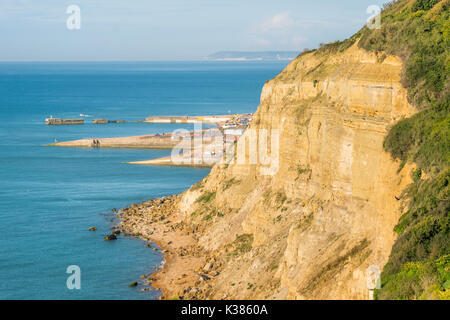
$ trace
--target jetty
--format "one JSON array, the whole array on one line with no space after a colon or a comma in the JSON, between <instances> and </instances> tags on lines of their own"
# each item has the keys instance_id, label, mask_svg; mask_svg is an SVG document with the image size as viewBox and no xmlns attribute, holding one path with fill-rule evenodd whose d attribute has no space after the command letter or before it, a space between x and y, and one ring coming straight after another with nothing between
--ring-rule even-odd
<instances>
[{"instance_id":1,"label":"jetty","mask_svg":"<svg viewBox=\"0 0 450 320\"><path fill-rule=\"evenodd\" d=\"M144 120L136 121L142 123L168 123L187 124L204 123L215 124L218 128L223 129L233 128L245 126L252 120L252 114L236 114L232 115L221 115L187 116L152 116L148 117ZM47 125L61 125L84 124L84 119L66 119L49 117L51 118L44 119ZM92 124L126 123L126 120L109 120L105 118L97 118L92 120Z\"/></svg>"},{"instance_id":2,"label":"jetty","mask_svg":"<svg viewBox=\"0 0 450 320\"><path fill-rule=\"evenodd\" d=\"M53 117L45 119L46 124L49 125L68 125L83 124L85 123L84 119L70 119L54 118ZM126 121L124 120L118 120L98 119L93 119L92 122L94 124L105 124L114 123L118 124L122 123L126 123Z\"/></svg>"},{"instance_id":3,"label":"jetty","mask_svg":"<svg viewBox=\"0 0 450 320\"><path fill-rule=\"evenodd\" d=\"M126 123L126 121L124 120L116 120L100 119L93 119L93 124L101 124L118 123Z\"/></svg>"},{"instance_id":4,"label":"jetty","mask_svg":"<svg viewBox=\"0 0 450 320\"><path fill-rule=\"evenodd\" d=\"M195 138L201 136L205 138L204 144L209 144L212 138L220 133L219 129L215 128L211 129L206 129L197 131L193 131L185 133L160 133L145 135L123 137L111 138L88 138L62 142L57 142L47 145L51 146L68 147L97 147L112 148L161 149L170 149L178 145L183 140L193 142ZM95 139L97 143L93 143Z\"/></svg>"},{"instance_id":5,"label":"jetty","mask_svg":"<svg viewBox=\"0 0 450 320\"><path fill-rule=\"evenodd\" d=\"M172 138L172 134L152 134L150 135L146 135L112 138L88 138L77 140L49 144L50 146L69 147L89 147L118 148L129 148L160 149L170 149L177 145L178 140ZM95 139L99 143L94 143Z\"/></svg>"},{"instance_id":6,"label":"jetty","mask_svg":"<svg viewBox=\"0 0 450 320\"><path fill-rule=\"evenodd\" d=\"M206 166L210 167L221 160L223 156L223 152L235 144L244 133L247 126L252 119L253 114L236 114L234 115L194 116L152 116L143 121L137 122L156 123L201 123L205 122L215 124L217 128L209 128L201 130L169 133L160 133L144 135L112 138L97 138L93 137L84 139L61 142L57 142L48 145L61 147L116 148L157 149L170 149L181 146L182 150L181 154L154 159L141 161L127 162L132 164L149 165L192 166ZM106 123L122 123L120 120L113 121L106 119L94 119L93 123L99 124Z\"/></svg>"},{"instance_id":7,"label":"jetty","mask_svg":"<svg viewBox=\"0 0 450 320\"><path fill-rule=\"evenodd\" d=\"M47 118L46 120L45 118L46 125L75 125L84 124L84 119L71 119L53 118Z\"/></svg>"},{"instance_id":8,"label":"jetty","mask_svg":"<svg viewBox=\"0 0 450 320\"><path fill-rule=\"evenodd\" d=\"M215 124L219 127L233 123L237 126L245 124L251 121L252 114L236 114L234 115L221 115L199 116L151 116L146 118L143 122L150 123L208 123Z\"/></svg>"},{"instance_id":9,"label":"jetty","mask_svg":"<svg viewBox=\"0 0 450 320\"><path fill-rule=\"evenodd\" d=\"M93 124L108 124L109 122L109 120L107 119L93 119Z\"/></svg>"},{"instance_id":10,"label":"jetty","mask_svg":"<svg viewBox=\"0 0 450 320\"><path fill-rule=\"evenodd\" d=\"M223 115L225 116L154 116L148 117L142 122L151 123L198 123L202 122L215 123L226 122L230 120L231 116Z\"/></svg>"}]
</instances>

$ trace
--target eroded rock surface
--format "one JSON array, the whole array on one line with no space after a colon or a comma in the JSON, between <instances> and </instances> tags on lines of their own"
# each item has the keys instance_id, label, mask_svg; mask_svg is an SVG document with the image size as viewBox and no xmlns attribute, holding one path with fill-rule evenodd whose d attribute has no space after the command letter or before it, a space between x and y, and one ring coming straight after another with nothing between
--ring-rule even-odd
<instances>
[{"instance_id":1,"label":"eroded rock surface","mask_svg":"<svg viewBox=\"0 0 450 320\"><path fill-rule=\"evenodd\" d=\"M328 54L314 52L305 54L291 62L287 68L264 86L259 107L249 128L241 139L239 144L255 130L266 129L269 134L279 130L279 155L277 164L272 172L263 163L249 164L249 155L244 164L216 165L206 179L173 199L169 228L180 228L186 238L175 247L173 243L166 248L180 259L196 257L185 266L185 270L157 276L167 279L160 285L167 299L173 296L197 299L369 299L366 271L370 266L382 269L387 260L395 238L393 230L403 210L402 191L409 184L411 167L406 166L399 170L399 164L383 151L383 140L390 126L403 117L412 115L415 111L407 101L406 91L399 82L403 63L397 57L376 55L357 48L356 44L343 52ZM147 234L149 239L164 231L154 231L152 225L137 221L135 229ZM277 148L271 147L271 157L276 156ZM171 269L169 261L166 266L169 273Z\"/></svg>"}]
</instances>

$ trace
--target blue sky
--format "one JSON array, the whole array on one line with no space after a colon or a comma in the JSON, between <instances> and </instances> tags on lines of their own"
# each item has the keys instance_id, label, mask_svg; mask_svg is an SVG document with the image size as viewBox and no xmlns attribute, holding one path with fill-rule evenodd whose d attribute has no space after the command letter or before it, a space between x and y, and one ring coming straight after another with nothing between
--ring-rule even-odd
<instances>
[{"instance_id":1,"label":"blue sky","mask_svg":"<svg viewBox=\"0 0 450 320\"><path fill-rule=\"evenodd\" d=\"M387 0L269 0L86 0L0 0L0 61L69 61L156 60L196 60L215 52L225 50L242 51L289 50L300 51L304 48L314 48L321 42L326 42L345 39L360 29L370 15L365 12L369 5L381 5ZM66 12L68 5L78 5L81 10L81 30L67 30L66 21L69 16Z\"/></svg>"}]
</instances>

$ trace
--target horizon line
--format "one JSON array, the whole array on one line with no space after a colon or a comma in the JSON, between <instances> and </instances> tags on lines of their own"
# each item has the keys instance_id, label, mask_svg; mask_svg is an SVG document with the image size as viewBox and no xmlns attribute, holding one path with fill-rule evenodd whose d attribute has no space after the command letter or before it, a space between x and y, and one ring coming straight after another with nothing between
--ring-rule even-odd
<instances>
[{"instance_id":1,"label":"horizon line","mask_svg":"<svg viewBox=\"0 0 450 320\"><path fill-rule=\"evenodd\" d=\"M0 60L0 63L98 63L105 62L103 63L124 62L287 62L293 60L265 60L251 59L243 60L235 59L237 60L221 59L174 59L170 60L158 59L152 60Z\"/></svg>"}]
</instances>

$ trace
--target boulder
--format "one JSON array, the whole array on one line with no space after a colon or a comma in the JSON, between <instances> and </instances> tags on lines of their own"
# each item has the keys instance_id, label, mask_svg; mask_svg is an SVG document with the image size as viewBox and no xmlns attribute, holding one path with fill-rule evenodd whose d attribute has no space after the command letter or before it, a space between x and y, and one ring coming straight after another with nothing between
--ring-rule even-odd
<instances>
[{"instance_id":1,"label":"boulder","mask_svg":"<svg viewBox=\"0 0 450 320\"><path fill-rule=\"evenodd\" d=\"M213 267L213 263L211 262L208 263L204 265L206 266L203 267L203 271L205 272L209 272L212 268Z\"/></svg>"},{"instance_id":2,"label":"boulder","mask_svg":"<svg viewBox=\"0 0 450 320\"><path fill-rule=\"evenodd\" d=\"M211 279L207 276L203 274L201 274L199 278L199 281L207 281Z\"/></svg>"},{"instance_id":3,"label":"boulder","mask_svg":"<svg viewBox=\"0 0 450 320\"><path fill-rule=\"evenodd\" d=\"M114 233L109 235L108 235L104 237L104 240L110 241L111 240L117 240L117 238L115 234Z\"/></svg>"}]
</instances>

